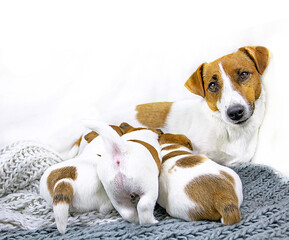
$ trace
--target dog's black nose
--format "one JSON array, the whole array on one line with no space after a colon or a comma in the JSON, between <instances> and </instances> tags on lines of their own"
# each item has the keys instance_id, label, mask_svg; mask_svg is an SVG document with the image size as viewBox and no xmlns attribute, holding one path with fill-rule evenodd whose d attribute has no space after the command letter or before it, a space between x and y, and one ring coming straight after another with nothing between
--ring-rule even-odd
<instances>
[{"instance_id":1,"label":"dog's black nose","mask_svg":"<svg viewBox=\"0 0 289 240\"><path fill-rule=\"evenodd\" d=\"M235 105L233 106L228 108L227 113L227 114L231 120L233 120L237 121L241 119L243 117L245 109L242 105Z\"/></svg>"}]
</instances>

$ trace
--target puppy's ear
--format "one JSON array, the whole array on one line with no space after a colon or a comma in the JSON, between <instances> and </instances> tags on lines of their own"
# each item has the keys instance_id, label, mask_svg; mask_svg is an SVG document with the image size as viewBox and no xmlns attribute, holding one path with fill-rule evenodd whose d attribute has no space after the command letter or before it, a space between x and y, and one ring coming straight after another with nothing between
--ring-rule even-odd
<instances>
[{"instance_id":1,"label":"puppy's ear","mask_svg":"<svg viewBox=\"0 0 289 240\"><path fill-rule=\"evenodd\" d=\"M239 48L239 51L241 51L248 55L252 60L254 62L257 69L260 75L261 73L261 76L264 72L269 63L270 57L270 53L268 49L264 47L260 46L255 47L249 46L250 47L245 47Z\"/></svg>"},{"instance_id":2,"label":"puppy's ear","mask_svg":"<svg viewBox=\"0 0 289 240\"><path fill-rule=\"evenodd\" d=\"M186 147L187 147L193 151L193 146L192 142L188 139L188 141L186 143Z\"/></svg>"},{"instance_id":3,"label":"puppy's ear","mask_svg":"<svg viewBox=\"0 0 289 240\"><path fill-rule=\"evenodd\" d=\"M108 125L111 127L117 132L119 136L125 135L124 134L123 128L122 130L120 127L113 125Z\"/></svg>"},{"instance_id":4,"label":"puppy's ear","mask_svg":"<svg viewBox=\"0 0 289 240\"><path fill-rule=\"evenodd\" d=\"M91 132L85 135L84 138L89 144L94 138L95 138L100 135L94 131L91 131Z\"/></svg>"},{"instance_id":5,"label":"puppy's ear","mask_svg":"<svg viewBox=\"0 0 289 240\"><path fill-rule=\"evenodd\" d=\"M203 72L204 64L203 62L198 68L191 76L186 82L185 85L186 88L193 93L202 96L204 99L205 95L203 79Z\"/></svg>"},{"instance_id":6,"label":"puppy's ear","mask_svg":"<svg viewBox=\"0 0 289 240\"><path fill-rule=\"evenodd\" d=\"M121 128L124 134L131 130L132 128L133 130L133 127L127 123L126 122L122 122L124 123L121 123L119 127L120 127L120 130Z\"/></svg>"},{"instance_id":7,"label":"puppy's ear","mask_svg":"<svg viewBox=\"0 0 289 240\"><path fill-rule=\"evenodd\" d=\"M160 129L155 129L159 136L163 135L165 133Z\"/></svg>"}]
</instances>

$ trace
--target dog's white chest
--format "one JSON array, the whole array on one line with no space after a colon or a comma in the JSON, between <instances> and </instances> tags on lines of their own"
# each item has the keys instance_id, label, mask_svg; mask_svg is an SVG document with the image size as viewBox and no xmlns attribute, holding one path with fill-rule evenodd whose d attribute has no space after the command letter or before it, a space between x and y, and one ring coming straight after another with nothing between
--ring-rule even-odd
<instances>
[{"instance_id":1,"label":"dog's white chest","mask_svg":"<svg viewBox=\"0 0 289 240\"><path fill-rule=\"evenodd\" d=\"M250 161L255 151L256 146L257 142L258 130L248 132L244 131L239 131L231 132L226 129L221 129L224 131L219 131L217 135L208 134L207 137L208 141L206 144L205 140L201 145L198 146L199 152L204 154L215 161L221 164L229 165L233 165L245 162Z\"/></svg>"},{"instance_id":2,"label":"dog's white chest","mask_svg":"<svg viewBox=\"0 0 289 240\"><path fill-rule=\"evenodd\" d=\"M251 117L250 121L247 125L237 126L229 125L212 114L206 105L206 103L201 100L191 101L186 101L177 104L172 108L165 131L173 133L178 133L186 135L192 142L195 154L204 154L213 160L221 164L232 165L245 162L250 161L254 154L256 147L259 127L263 116L263 106L258 106L259 103L256 104L256 110L254 116Z\"/></svg>"}]
</instances>

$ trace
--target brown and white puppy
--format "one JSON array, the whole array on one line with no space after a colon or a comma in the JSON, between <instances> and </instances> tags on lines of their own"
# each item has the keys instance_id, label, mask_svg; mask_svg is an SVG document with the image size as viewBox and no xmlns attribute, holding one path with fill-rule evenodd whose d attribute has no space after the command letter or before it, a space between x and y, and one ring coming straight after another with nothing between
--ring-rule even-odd
<instances>
[{"instance_id":1,"label":"brown and white puppy","mask_svg":"<svg viewBox=\"0 0 289 240\"><path fill-rule=\"evenodd\" d=\"M220 165L212 161L204 156L192 154L192 146L190 141L185 135L162 134L159 139L162 149L162 165L159 183L159 191L158 204L165 208L169 215L189 221L208 220L221 220L225 224L230 225L239 222L241 218L241 214L239 208L243 199L241 178L231 169Z\"/></svg>"},{"instance_id":2,"label":"brown and white puppy","mask_svg":"<svg viewBox=\"0 0 289 240\"><path fill-rule=\"evenodd\" d=\"M86 139L87 143L83 148L81 154L74 158L54 165L47 169L41 178L40 183L40 193L43 197L53 208L57 227L60 233L65 233L67 225L67 221L69 209L75 212L82 212L96 210L104 214L113 209L113 207L101 183L97 173L97 163L104 151L103 142L96 132L91 132L84 136L84 139ZM123 134L121 129L116 126L111 126L119 135ZM85 141L82 141L83 145Z\"/></svg>"},{"instance_id":3,"label":"brown and white puppy","mask_svg":"<svg viewBox=\"0 0 289 240\"><path fill-rule=\"evenodd\" d=\"M104 145L106 150L97 164L99 177L114 207L125 220L132 222L143 224L157 223L153 213L158 195L158 178L161 166L160 147L158 140L160 134L154 129L134 128L126 124L121 126L126 134L120 136L107 125L101 122L91 121L88 120L83 123L92 130L96 131L103 139ZM140 199L135 206L132 200L136 196Z\"/></svg>"},{"instance_id":4,"label":"brown and white puppy","mask_svg":"<svg viewBox=\"0 0 289 240\"><path fill-rule=\"evenodd\" d=\"M117 117L113 116L104 117L106 122L116 124L120 124L114 119L121 119L132 123L132 124L155 128L160 128L165 132L180 134L185 134L194 143L194 150L196 154L204 154L216 162L227 165L233 165L250 161L254 154L257 142L258 132L263 119L265 108L265 96L260 77L264 72L269 62L269 51L264 47L243 47L233 53L222 57L210 63L203 63L192 75L185 84L186 88L193 93L199 96L188 100L173 102L167 102L151 103L139 105L134 109L129 110Z\"/></svg>"}]
</instances>

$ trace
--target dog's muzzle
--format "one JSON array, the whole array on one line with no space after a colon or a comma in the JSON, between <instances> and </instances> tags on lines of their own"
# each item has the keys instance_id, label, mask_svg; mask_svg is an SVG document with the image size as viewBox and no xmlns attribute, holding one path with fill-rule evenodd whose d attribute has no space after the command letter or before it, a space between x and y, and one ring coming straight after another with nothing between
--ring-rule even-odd
<instances>
[{"instance_id":1,"label":"dog's muzzle","mask_svg":"<svg viewBox=\"0 0 289 240\"><path fill-rule=\"evenodd\" d=\"M252 114L251 113L247 113L246 109L243 105L237 104L232 106L227 109L227 115L230 120L235 124L240 124L245 122L249 119ZM249 112L251 112L250 110Z\"/></svg>"}]
</instances>

